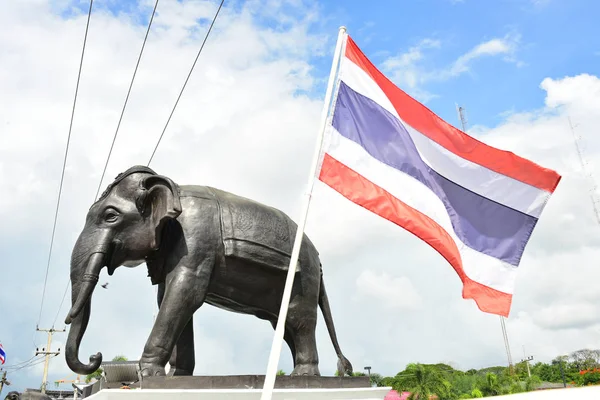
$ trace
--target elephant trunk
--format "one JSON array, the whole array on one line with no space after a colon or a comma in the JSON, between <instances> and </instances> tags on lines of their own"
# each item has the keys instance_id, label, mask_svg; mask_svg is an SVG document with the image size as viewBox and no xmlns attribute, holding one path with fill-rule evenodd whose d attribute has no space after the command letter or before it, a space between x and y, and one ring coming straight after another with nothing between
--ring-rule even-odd
<instances>
[{"instance_id":1,"label":"elephant trunk","mask_svg":"<svg viewBox=\"0 0 600 400\"><path fill-rule=\"evenodd\" d=\"M100 272L105 263L105 258L107 253L106 248L107 243L103 243L91 252L90 258L81 258L81 249L79 241L74 250L74 256L71 262L72 306L65 321L66 324L71 324L65 350L66 361L71 370L79 374L91 374L99 368L102 361L102 353L90 356L90 362L86 365L79 360L79 350L80 344L88 324L91 312L91 296L98 281Z\"/></svg>"},{"instance_id":2,"label":"elephant trunk","mask_svg":"<svg viewBox=\"0 0 600 400\"><path fill-rule=\"evenodd\" d=\"M89 304L91 296L98 281L100 272L103 266L105 254L101 253L93 253L90 257L86 271L77 280L77 285L73 281L72 300L72 307L65 321L66 324L70 324L73 318L75 318L81 311L86 304ZM77 290L75 290L75 286L77 286Z\"/></svg>"}]
</instances>

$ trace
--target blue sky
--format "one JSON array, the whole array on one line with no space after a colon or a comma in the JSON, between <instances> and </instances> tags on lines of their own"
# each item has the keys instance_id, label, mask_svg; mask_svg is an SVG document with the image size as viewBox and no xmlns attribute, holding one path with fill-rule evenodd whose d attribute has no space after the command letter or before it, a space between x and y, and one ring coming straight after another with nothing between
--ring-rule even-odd
<instances>
[{"instance_id":1,"label":"blue sky","mask_svg":"<svg viewBox=\"0 0 600 400\"><path fill-rule=\"evenodd\" d=\"M512 34L521 36L514 57L525 65L504 62L496 57L483 57L473 63L471 73L443 82L436 82L424 86L439 96L426 104L450 123L457 124L454 102L466 107L470 122L490 126L499 123L498 114L507 111L523 111L542 106L544 94L538 86L545 77L559 77L582 73L598 74L600 67L600 46L593 38L600 37L600 26L596 18L600 10L600 3L591 1L527 0L476 1L470 0L377 1L376 8L372 2L352 0L343 3L331 1L323 2L325 14L335 21L329 24L330 30L341 24L348 26L350 34L375 65L380 66L385 57L379 53L397 54L405 52L424 38L434 38L442 41L441 48L428 50L423 66L427 68L449 65L458 57L485 40Z\"/></svg>"},{"instance_id":2,"label":"blue sky","mask_svg":"<svg viewBox=\"0 0 600 400\"><path fill-rule=\"evenodd\" d=\"M451 65L456 59L483 41L509 36L516 42L512 62L503 61L501 57L482 57L474 61L469 72L455 78L422 84L424 88L436 95L425 102L433 111L452 124L457 124L455 102L467 109L469 124L493 126L500 122L504 113L534 109L542 106L544 95L538 84L548 76L557 78L580 73L598 74L600 67L600 47L592 38L600 36L600 28L596 17L600 11L600 3L589 1L527 0L500 0L492 2L468 0L379 0L375 3L358 0L341 1L318 1L319 17L311 28L312 34L331 35L325 58L320 55L312 60L316 75L326 80L331 59L327 56L333 51L335 35L340 24L347 26L349 33L375 65L381 67L387 57L405 53L424 39L432 39L440 42L438 47L424 50L423 59L419 66L424 71ZM142 25L146 25L155 0L145 0L143 9L135 0L95 3L95 9L108 10L116 15L124 13ZM72 15L72 9L87 13L88 2L82 1L73 3L73 8L62 8L63 16ZM264 26L276 29L290 26L269 16L263 19ZM226 1L226 6L238 9L245 1ZM321 84L312 92L313 96L322 97L325 87ZM281 9L294 10L297 3L291 2ZM210 22L207 17L199 21L206 27ZM411 93L411 88L398 83L401 88ZM198 34L203 35L204 31L199 29Z\"/></svg>"},{"instance_id":3,"label":"blue sky","mask_svg":"<svg viewBox=\"0 0 600 400\"><path fill-rule=\"evenodd\" d=\"M451 124L459 126L455 102L466 108L469 126L480 125L493 129L488 137L518 153L566 172L565 189L551 205L537 237L559 241L574 221L590 221L588 196L562 149L564 132L552 131L555 121L537 120L508 132L504 127L507 116L540 110L550 93L570 104L596 153L594 107L599 92L580 93L586 85L560 82L564 77L599 76L600 3L593 1L523 0L334 1L270 0L264 8L258 0L225 1L225 8L179 106L156 159L157 168L184 183L208 183L280 206L295 216L298 209L295 196L305 180L306 168L314 143L312 133L318 118L338 27L345 24L351 37L378 68ZM0 252L6 267L1 278L6 289L0 293L0 336L10 364L31 358L33 345L43 346L45 335L34 335L68 122L88 6L88 1L49 0L47 9L35 2L0 3L0 54L12 54L0 71L0 152L0 182L14 195L0 200L0 219L13 229L0 231ZM500 365L506 361L496 318L484 316L462 299L455 273L429 249L342 202L332 211L326 207L339 198L321 191L313 208L325 226L347 226L339 239L327 229L312 228L331 267L328 289L336 321L357 367L360 362L372 363L379 373L396 374L409 361L435 362L453 360L462 368ZM68 274L69 255L96 187L152 8L155 0L95 1L69 160L42 322L43 328L54 320ZM161 0L140 70L103 186L134 159L147 159L152 140L164 123L218 2L172 1ZM507 322L514 333L516 350L526 343L540 360L596 343L599 326L581 320L569 320L569 326L581 323L580 342L572 343L573 331L562 331L554 310L543 308L553 302L570 305L572 289L555 296L562 260L599 250L598 244L583 242L552 260L529 260L528 278L514 305L518 313ZM151 327L153 292L141 268L115 272L108 291L97 291L92 322L82 355L102 349L106 358L122 353L136 360ZM273 331L250 318L206 310L198 330L200 351L224 351L197 360L197 373L262 373ZM391 286L381 293L415 290L414 298L428 290L424 304L447 303L452 311L439 313L431 308L424 312L408 302L399 308L372 308L382 300L366 286L358 285L359 279ZM39 386L40 368L14 373L12 390ZM125 316L111 315L133 291L146 303ZM61 357L52 361L50 380L73 376ZM402 341L416 343L396 357L387 352L402 330ZM460 352L461 331L476 329L478 337L468 341L473 352ZM437 279L407 266L411 262L430 265ZM456 323L456 332L437 332L436 320ZM553 254L540 239L530 245L534 254ZM366 329L381 314L393 322L380 323L379 332ZM324 366L335 360L324 335ZM113 329L111 337L103 337L98 327L102 321ZM274 148L257 146L258 136L270 138ZM554 91L539 86L546 77L554 80ZM258 334L234 335L234 330L260 329ZM547 131L546 153L535 152ZM531 277L545 268L554 271L537 280ZM226 159L236 159L243 167L227 168ZM12 171L24 171L25 183L15 180ZM365 240L354 222L372 234ZM272 166L287 163L292 173ZM223 139L239 134L239 144ZM571 237L587 231L579 224ZM282 368L290 370L289 360L283 356ZM481 341L487 332L498 340ZM24 293L29 301L13 302ZM430 327L424 335L415 326ZM191 25L189 19L202 22L200 27ZM65 305L57 321L64 321Z\"/></svg>"}]
</instances>

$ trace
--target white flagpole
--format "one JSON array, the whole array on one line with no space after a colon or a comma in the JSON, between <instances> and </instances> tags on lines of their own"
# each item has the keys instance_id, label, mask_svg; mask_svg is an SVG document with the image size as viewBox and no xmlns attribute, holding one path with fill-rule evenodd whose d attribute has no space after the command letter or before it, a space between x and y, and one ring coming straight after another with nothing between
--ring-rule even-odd
<instances>
[{"instance_id":1,"label":"white flagpole","mask_svg":"<svg viewBox=\"0 0 600 400\"><path fill-rule=\"evenodd\" d=\"M345 38L346 28L342 25L339 29L338 37L333 59L321 117L321 124L311 168L304 206L298 225L289 265L279 314L271 349L261 400L271 400L276 377L277 369L284 337L284 329L299 254L314 184L320 159L320 155L331 103L337 69L339 64L342 45Z\"/></svg>"}]
</instances>

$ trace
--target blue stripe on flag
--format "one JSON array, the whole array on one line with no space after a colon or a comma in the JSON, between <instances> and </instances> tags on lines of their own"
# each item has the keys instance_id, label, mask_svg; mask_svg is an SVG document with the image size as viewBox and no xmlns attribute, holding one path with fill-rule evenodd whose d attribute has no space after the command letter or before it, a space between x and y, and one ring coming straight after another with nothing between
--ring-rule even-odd
<instances>
[{"instance_id":1,"label":"blue stripe on flag","mask_svg":"<svg viewBox=\"0 0 600 400\"><path fill-rule=\"evenodd\" d=\"M343 136L355 142L365 149L375 159L416 179L434 192L444 204L452 223L455 233L464 244L477 251L494 257L514 266L518 265L526 244L537 222L536 218L498 203L471 191L445 178L428 166L421 158L407 130L397 118L372 100L354 91L341 81L333 119L333 126Z\"/></svg>"}]
</instances>

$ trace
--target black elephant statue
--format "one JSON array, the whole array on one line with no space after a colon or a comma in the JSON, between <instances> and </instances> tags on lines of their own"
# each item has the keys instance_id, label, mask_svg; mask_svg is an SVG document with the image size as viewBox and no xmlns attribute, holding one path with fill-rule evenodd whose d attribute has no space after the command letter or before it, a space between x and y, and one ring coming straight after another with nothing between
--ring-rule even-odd
<instances>
[{"instance_id":1,"label":"black elephant statue","mask_svg":"<svg viewBox=\"0 0 600 400\"><path fill-rule=\"evenodd\" d=\"M79 361L79 347L89 321L91 310L91 298L102 268L106 265L109 276L120 266L134 267L146 262L152 283L158 285L158 314L139 361L142 376L165 376L165 365L170 362L169 375L192 375L195 365L193 327L193 313L205 303L234 312L253 315L276 325L297 225L282 211L209 186L180 185L144 166L134 166L117 176L97 201L89 209L84 227L72 251L71 264L72 305L65 322L70 325L65 355L67 363L71 370L79 374L89 374L98 369L102 360L102 354L91 355L88 365ZM329 334L338 358L338 376L352 375L352 366L340 350L324 285L319 254L312 242L304 234L285 326L284 339L291 351L294 363L293 375L320 375L315 333L318 307L322 311Z\"/></svg>"}]
</instances>

